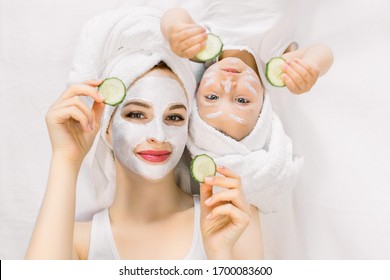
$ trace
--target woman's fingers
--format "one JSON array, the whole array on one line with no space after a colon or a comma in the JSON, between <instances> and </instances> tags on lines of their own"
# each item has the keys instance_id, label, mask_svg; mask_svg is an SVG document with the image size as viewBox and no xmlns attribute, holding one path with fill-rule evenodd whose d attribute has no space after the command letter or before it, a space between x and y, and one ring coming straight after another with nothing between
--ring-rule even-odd
<instances>
[{"instance_id":1,"label":"woman's fingers","mask_svg":"<svg viewBox=\"0 0 390 280\"><path fill-rule=\"evenodd\" d=\"M231 170L223 166L217 166L217 172L227 177L233 178L239 180L240 180L240 176Z\"/></svg>"},{"instance_id":2,"label":"woman's fingers","mask_svg":"<svg viewBox=\"0 0 390 280\"><path fill-rule=\"evenodd\" d=\"M208 206L205 202L208 199L212 196L212 186L207 184L201 184L200 187L200 198L201 214L202 218L206 218L210 212L211 209Z\"/></svg>"},{"instance_id":3,"label":"woman's fingers","mask_svg":"<svg viewBox=\"0 0 390 280\"><path fill-rule=\"evenodd\" d=\"M94 118L93 125L92 124L92 129L94 130L100 127L100 125L104 110L105 106L105 104L104 103L100 103L94 102L92 109L93 114Z\"/></svg>"},{"instance_id":4,"label":"woman's fingers","mask_svg":"<svg viewBox=\"0 0 390 280\"><path fill-rule=\"evenodd\" d=\"M209 184L210 185L214 185L229 189L234 188L240 188L241 186L241 181L240 176L239 176L235 173L229 169L225 167L218 166L217 168L217 172L224 176L223 177L217 176L210 176L205 178L205 183Z\"/></svg>"},{"instance_id":5,"label":"woman's fingers","mask_svg":"<svg viewBox=\"0 0 390 280\"><path fill-rule=\"evenodd\" d=\"M75 96L88 96L92 98L95 102L101 103L105 100L104 99L98 92L97 88L94 86L99 82L97 82L92 86L88 84L75 84L70 86L64 93L61 97L60 100L71 98Z\"/></svg>"},{"instance_id":6,"label":"woman's fingers","mask_svg":"<svg viewBox=\"0 0 390 280\"><path fill-rule=\"evenodd\" d=\"M249 211L249 205L246 201L245 197L242 191L241 181L239 176L231 170L224 167L218 166L216 171L225 177L212 176L205 179L205 184L209 185L218 186L226 189L208 196L203 202L209 207L214 207L220 204L230 203L244 211Z\"/></svg>"},{"instance_id":7,"label":"woman's fingers","mask_svg":"<svg viewBox=\"0 0 390 280\"><path fill-rule=\"evenodd\" d=\"M221 217L227 216L231 218L232 223L236 225L238 227L245 228L250 222L251 216L251 212L243 211L236 207L231 204L224 204L217 207L216 207L207 215L206 219L211 220Z\"/></svg>"},{"instance_id":8,"label":"woman's fingers","mask_svg":"<svg viewBox=\"0 0 390 280\"><path fill-rule=\"evenodd\" d=\"M57 123L62 123L71 118L79 122L84 131L92 131L99 126L104 107L103 103L104 99L97 91L96 86L100 85L102 81L100 80L88 80L81 84L77 84L71 85L55 103L51 107L47 115L47 122L50 123L54 122ZM91 110L80 98L80 96L90 96L95 102Z\"/></svg>"},{"instance_id":9,"label":"woman's fingers","mask_svg":"<svg viewBox=\"0 0 390 280\"><path fill-rule=\"evenodd\" d=\"M80 125L85 132L91 132L92 128L90 127L89 122L87 117L78 107L74 106L70 106L70 107L59 108L54 112L53 113L57 123L62 124L64 124L71 119L75 120L76 122L80 123Z\"/></svg>"},{"instance_id":10,"label":"woman's fingers","mask_svg":"<svg viewBox=\"0 0 390 280\"><path fill-rule=\"evenodd\" d=\"M249 205L246 200L241 190L237 189L229 189L231 190L226 190L215 193L207 199L205 200L205 204L209 207L214 207L215 205L222 204L230 203L242 210L245 211L249 211L250 206Z\"/></svg>"},{"instance_id":11,"label":"woman's fingers","mask_svg":"<svg viewBox=\"0 0 390 280\"><path fill-rule=\"evenodd\" d=\"M68 99L62 100L62 102L57 103L54 107L54 109L58 109L75 106L84 114L85 114L88 119L88 123L90 127L92 127L94 123L94 116L92 110L81 100L79 96L75 96L73 97Z\"/></svg>"}]
</instances>

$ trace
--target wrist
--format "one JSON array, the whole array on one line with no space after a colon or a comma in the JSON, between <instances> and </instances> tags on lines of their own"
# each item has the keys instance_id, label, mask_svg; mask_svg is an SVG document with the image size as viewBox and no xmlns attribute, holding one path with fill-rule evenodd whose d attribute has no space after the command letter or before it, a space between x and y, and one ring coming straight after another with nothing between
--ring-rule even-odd
<instances>
[{"instance_id":1,"label":"wrist","mask_svg":"<svg viewBox=\"0 0 390 280\"><path fill-rule=\"evenodd\" d=\"M207 250L205 247L206 254L208 259L211 260L230 260L234 259L233 255L233 250L227 249L229 250Z\"/></svg>"},{"instance_id":2,"label":"wrist","mask_svg":"<svg viewBox=\"0 0 390 280\"><path fill-rule=\"evenodd\" d=\"M63 165L61 166L75 170L79 170L83 161L83 158L81 157L74 158L69 156L67 153L64 153L60 151L53 151L52 156L52 164Z\"/></svg>"}]
</instances>

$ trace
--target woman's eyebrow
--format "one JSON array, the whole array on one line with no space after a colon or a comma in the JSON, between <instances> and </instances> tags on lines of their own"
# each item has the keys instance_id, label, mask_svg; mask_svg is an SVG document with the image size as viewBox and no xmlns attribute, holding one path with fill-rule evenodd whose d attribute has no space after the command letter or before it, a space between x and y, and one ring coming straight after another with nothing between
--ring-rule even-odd
<instances>
[{"instance_id":1,"label":"woman's eyebrow","mask_svg":"<svg viewBox=\"0 0 390 280\"><path fill-rule=\"evenodd\" d=\"M180 109L185 109L187 112L187 108L182 104L176 104L171 106L170 105L169 110Z\"/></svg>"},{"instance_id":2,"label":"woman's eyebrow","mask_svg":"<svg viewBox=\"0 0 390 280\"><path fill-rule=\"evenodd\" d=\"M149 109L152 107L146 103L138 101L130 101L124 105L123 108L130 105L134 105L143 107Z\"/></svg>"}]
</instances>

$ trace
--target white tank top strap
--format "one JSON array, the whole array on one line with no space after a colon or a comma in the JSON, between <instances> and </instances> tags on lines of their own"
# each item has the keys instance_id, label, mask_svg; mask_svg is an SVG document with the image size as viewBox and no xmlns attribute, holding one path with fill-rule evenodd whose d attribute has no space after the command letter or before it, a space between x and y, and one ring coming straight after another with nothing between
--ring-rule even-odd
<instances>
[{"instance_id":1,"label":"white tank top strap","mask_svg":"<svg viewBox=\"0 0 390 280\"><path fill-rule=\"evenodd\" d=\"M88 259L99 260L107 260L120 259L116 250L115 242L113 238L109 216L108 207L93 216L92 224L91 229L90 241Z\"/></svg>"},{"instance_id":2,"label":"white tank top strap","mask_svg":"<svg viewBox=\"0 0 390 280\"><path fill-rule=\"evenodd\" d=\"M188 253L184 259L191 260L189 259L198 260L202 260L207 259L203 246L202 235L201 236L200 223L200 206L199 195L193 195L194 203L194 221L193 238L191 248Z\"/></svg>"}]
</instances>

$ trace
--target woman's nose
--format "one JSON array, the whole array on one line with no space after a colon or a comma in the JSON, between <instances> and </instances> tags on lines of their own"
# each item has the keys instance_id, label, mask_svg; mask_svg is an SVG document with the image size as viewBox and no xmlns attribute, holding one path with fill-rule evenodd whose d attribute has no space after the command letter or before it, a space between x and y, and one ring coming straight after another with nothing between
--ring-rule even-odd
<instances>
[{"instance_id":1,"label":"woman's nose","mask_svg":"<svg viewBox=\"0 0 390 280\"><path fill-rule=\"evenodd\" d=\"M147 142L151 144L161 144L165 142L163 141L161 141L155 138L155 137L151 137L147 139Z\"/></svg>"},{"instance_id":2,"label":"woman's nose","mask_svg":"<svg viewBox=\"0 0 390 280\"><path fill-rule=\"evenodd\" d=\"M150 137L148 137L147 141L154 143L162 143L166 141L166 134L162 124L155 126L153 133L151 133Z\"/></svg>"}]
</instances>

